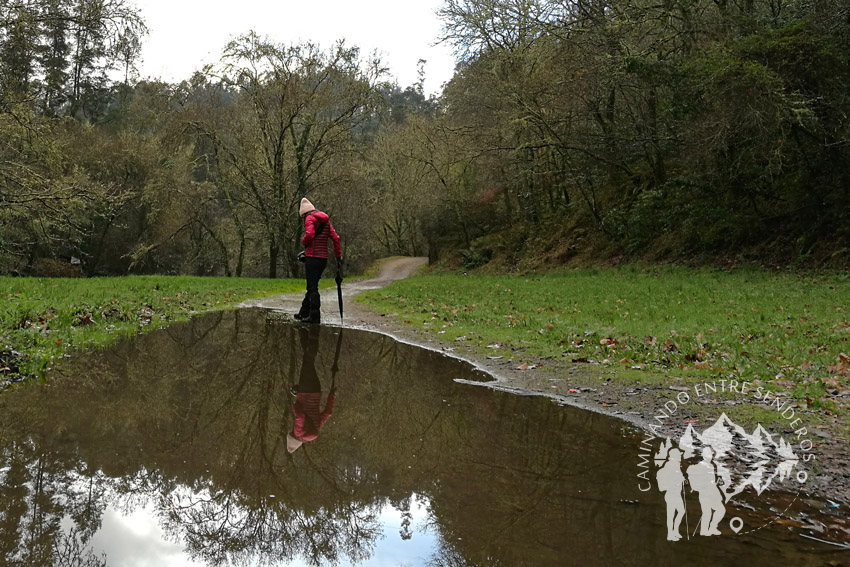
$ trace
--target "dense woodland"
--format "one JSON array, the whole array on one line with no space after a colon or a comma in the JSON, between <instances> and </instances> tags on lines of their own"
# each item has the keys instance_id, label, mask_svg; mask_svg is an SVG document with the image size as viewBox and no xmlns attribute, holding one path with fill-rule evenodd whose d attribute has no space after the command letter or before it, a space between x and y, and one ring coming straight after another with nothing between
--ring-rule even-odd
<instances>
[{"instance_id":1,"label":"dense woodland","mask_svg":"<svg viewBox=\"0 0 850 567\"><path fill-rule=\"evenodd\" d=\"M596 259L706 260L733 258L793 265L847 266L850 255L850 0L446 0L441 10L445 39L457 48L457 71L439 97L425 96L422 81L404 88L388 82L382 62L349 45L280 44L247 32L223 47L220 59L177 85L139 76L135 69L146 28L138 9L126 0L0 0L0 274L74 275L146 273L281 277L298 273L299 199L306 196L331 215L353 268L383 254L416 254L462 266L537 267Z\"/></svg>"}]
</instances>

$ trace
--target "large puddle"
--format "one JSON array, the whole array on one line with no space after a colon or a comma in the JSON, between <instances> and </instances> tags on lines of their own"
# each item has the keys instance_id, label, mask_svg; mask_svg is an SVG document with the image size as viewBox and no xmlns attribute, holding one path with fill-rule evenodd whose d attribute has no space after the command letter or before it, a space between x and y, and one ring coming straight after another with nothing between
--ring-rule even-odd
<instances>
[{"instance_id":1,"label":"large puddle","mask_svg":"<svg viewBox=\"0 0 850 567\"><path fill-rule=\"evenodd\" d=\"M659 492L646 496L637 491L635 476L639 436L614 419L560 406L547 399L506 394L454 381L487 379L467 364L375 334L335 328L290 326L264 310L247 310L209 315L140 337L102 352L78 356L56 370L49 384L22 388L0 397L0 564L147 566L192 565L279 565L458 566L734 565L761 566L842 564L850 555L807 539L778 522L747 536L695 537L675 543L665 540L665 508ZM295 405L324 425L298 422L304 438L316 437L289 453L287 434L293 432ZM324 412L332 386L336 386L331 416ZM689 509L693 529L700 507L692 502Z\"/></svg>"}]
</instances>

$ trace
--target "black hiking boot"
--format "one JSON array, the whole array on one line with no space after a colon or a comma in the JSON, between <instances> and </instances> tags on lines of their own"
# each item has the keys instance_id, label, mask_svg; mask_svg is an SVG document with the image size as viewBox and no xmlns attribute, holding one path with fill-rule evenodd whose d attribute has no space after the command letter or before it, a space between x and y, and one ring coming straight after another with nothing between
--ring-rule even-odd
<instances>
[{"instance_id":1,"label":"black hiking boot","mask_svg":"<svg viewBox=\"0 0 850 567\"><path fill-rule=\"evenodd\" d=\"M298 321L304 321L309 318L310 312L310 297L308 292L302 302L299 312L293 315L294 319Z\"/></svg>"},{"instance_id":2,"label":"black hiking boot","mask_svg":"<svg viewBox=\"0 0 850 567\"><path fill-rule=\"evenodd\" d=\"M301 318L301 321L307 323L320 324L320 313L321 299L318 291L309 293L305 301L307 301L309 306L309 315Z\"/></svg>"},{"instance_id":3,"label":"black hiking boot","mask_svg":"<svg viewBox=\"0 0 850 567\"><path fill-rule=\"evenodd\" d=\"M321 319L319 314L312 314L305 318L299 320L303 323L310 324L319 324L321 323Z\"/></svg>"}]
</instances>

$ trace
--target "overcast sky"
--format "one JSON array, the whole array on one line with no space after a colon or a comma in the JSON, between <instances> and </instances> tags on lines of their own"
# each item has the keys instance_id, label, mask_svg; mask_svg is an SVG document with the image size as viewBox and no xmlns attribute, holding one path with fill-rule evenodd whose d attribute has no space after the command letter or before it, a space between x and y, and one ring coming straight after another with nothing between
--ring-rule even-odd
<instances>
[{"instance_id":1,"label":"overcast sky","mask_svg":"<svg viewBox=\"0 0 850 567\"><path fill-rule=\"evenodd\" d=\"M228 40L251 29L278 42L287 44L309 39L328 49L337 39L345 38L350 45L358 45L366 54L377 49L394 77L403 88L417 80L417 60L426 59L426 93L439 93L442 84L451 78L455 66L450 47L446 45L435 46L442 24L435 14L443 0L228 0L136 0L150 31L143 44L142 61L139 67L142 78L155 77L171 81L187 79L205 64L216 61Z\"/></svg>"}]
</instances>

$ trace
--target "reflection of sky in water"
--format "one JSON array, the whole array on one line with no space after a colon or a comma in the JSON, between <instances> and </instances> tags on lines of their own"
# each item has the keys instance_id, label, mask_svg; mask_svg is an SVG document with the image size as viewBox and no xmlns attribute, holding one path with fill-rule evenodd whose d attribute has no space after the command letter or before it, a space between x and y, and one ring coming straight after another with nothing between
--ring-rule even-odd
<instances>
[{"instance_id":1,"label":"reflection of sky in water","mask_svg":"<svg viewBox=\"0 0 850 567\"><path fill-rule=\"evenodd\" d=\"M91 546L97 555L103 553L106 557L108 566L125 567L188 567L202 564L193 561L185 554L182 545L168 541L154 516L152 505L144 508L140 508L127 515L111 507L107 508L103 516L102 528L92 537Z\"/></svg>"},{"instance_id":2,"label":"reflection of sky in water","mask_svg":"<svg viewBox=\"0 0 850 567\"><path fill-rule=\"evenodd\" d=\"M182 544L172 542L167 539L155 516L154 507L150 505L134 509L129 515L111 506L104 512L101 529L93 536L90 545L96 556L104 553L109 567L203 567L206 563L192 560L185 551ZM426 525L428 517L427 502L422 496L415 496L412 501L410 512L412 516L411 529L413 533L411 540L403 540L399 533L402 526L402 513L388 504L379 513L383 536L377 541L372 558L357 564L364 567L392 567L424 565L438 544L438 536ZM303 559L290 562L288 567L310 567Z\"/></svg>"},{"instance_id":3,"label":"reflection of sky in water","mask_svg":"<svg viewBox=\"0 0 850 567\"><path fill-rule=\"evenodd\" d=\"M284 436L293 423L290 388L315 342L299 328L268 320L262 312L218 313L137 338L112 350L80 358L47 387L17 389L0 395L0 565L67 565L104 557L111 567L189 567L227 564L307 567L314 558L359 567L423 567L427 564L556 567L566 565L656 565L660 567L743 565L750 567L845 565L847 552L828 550L815 553L799 533L779 524L759 532L756 538L727 537L671 545L665 538L666 513L662 494L655 492L638 506L624 504L636 499L635 475L640 438L600 415L559 407L547 400L512 395L456 383L448 378L471 376L469 367L435 353L398 344L388 338L356 331L320 334L314 369L332 381L336 349L340 345L339 399L327 429L309 451L288 455ZM741 512L746 522L772 516L765 499L761 508ZM698 515L697 497L688 494L692 510ZM64 518L61 532L51 530L58 518Z\"/></svg>"}]
</instances>

